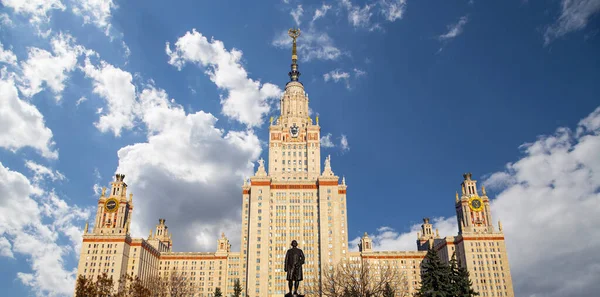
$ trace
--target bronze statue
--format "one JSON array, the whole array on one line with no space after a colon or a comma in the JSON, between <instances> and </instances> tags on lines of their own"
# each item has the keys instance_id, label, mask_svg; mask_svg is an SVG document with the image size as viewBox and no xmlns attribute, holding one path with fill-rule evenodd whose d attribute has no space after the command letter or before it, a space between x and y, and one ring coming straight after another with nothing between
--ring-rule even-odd
<instances>
[{"instance_id":1,"label":"bronze statue","mask_svg":"<svg viewBox=\"0 0 600 297\"><path fill-rule=\"evenodd\" d=\"M291 241L292 248L288 249L285 259L284 270L287 274L286 278L288 282L289 292L286 296L292 296L292 288L294 289L293 296L298 296L297 290L298 291L299 284L303 279L302 266L304 263L305 259L302 249L297 248L298 244L296 240Z\"/></svg>"}]
</instances>

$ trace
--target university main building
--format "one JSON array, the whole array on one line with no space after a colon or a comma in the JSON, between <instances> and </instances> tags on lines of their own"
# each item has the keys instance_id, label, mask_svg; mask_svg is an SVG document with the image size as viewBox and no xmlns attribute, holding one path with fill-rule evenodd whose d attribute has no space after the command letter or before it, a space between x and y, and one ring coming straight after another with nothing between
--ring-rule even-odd
<instances>
[{"instance_id":1,"label":"university main building","mask_svg":"<svg viewBox=\"0 0 600 297\"><path fill-rule=\"evenodd\" d=\"M232 252L228 239L222 234L217 244L217 252L174 252L172 240L164 219L160 219L158 224L147 238L132 238L129 233L134 204L122 174L117 174L109 192L104 189L99 199L94 225L91 232L86 223L77 274L92 279L105 272L117 280L127 274L147 280L153 277L163 277L175 269L190 283L196 297L211 297L216 287L220 287L225 296L232 296L234 280L239 279L243 288L242 296L262 297L283 296L288 290L283 266L285 254L292 240L296 239L307 257L303 266L304 278L300 289L318 286L323 272L343 261L358 261L369 263L371 267L394 267L404 275L410 296L417 291L420 283L421 263L429 247L436 249L443 260L448 261L454 251L461 264L467 267L475 289L482 296L514 296L502 225L498 222L497 230L493 225L489 199L483 187L478 188L470 173L462 175L461 194L456 193L455 206L459 228L457 236L440 237L426 218L417 236L416 251L373 251L371 239L366 234L362 237L358 253L348 245L347 184L334 173L330 156L326 157L321 169L320 128L318 118L314 121L309 116L309 101L299 77L295 41L300 32L292 30L293 50L290 77L281 100L281 114L276 120L270 119L268 169L261 158L256 174L242 185L242 212L241 247L239 252Z\"/></svg>"}]
</instances>

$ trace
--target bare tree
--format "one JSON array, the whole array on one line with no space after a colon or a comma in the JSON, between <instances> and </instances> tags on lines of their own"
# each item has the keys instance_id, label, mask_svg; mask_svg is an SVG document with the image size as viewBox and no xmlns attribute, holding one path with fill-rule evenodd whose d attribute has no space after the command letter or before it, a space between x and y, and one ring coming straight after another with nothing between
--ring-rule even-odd
<instances>
[{"instance_id":1,"label":"bare tree","mask_svg":"<svg viewBox=\"0 0 600 297\"><path fill-rule=\"evenodd\" d=\"M95 296L97 291L96 284L93 280L80 275L77 280L75 291L75 297L82 297Z\"/></svg>"},{"instance_id":2,"label":"bare tree","mask_svg":"<svg viewBox=\"0 0 600 297\"><path fill-rule=\"evenodd\" d=\"M163 278L158 276L150 276L143 282L150 293L147 297L168 297L166 288L167 278Z\"/></svg>"},{"instance_id":3,"label":"bare tree","mask_svg":"<svg viewBox=\"0 0 600 297\"><path fill-rule=\"evenodd\" d=\"M322 272L320 288L318 284L308 287L305 291L308 296L343 297L376 297L383 296L393 290L394 296L399 297L408 296L408 284L406 280L406 276L397 268L391 265L374 265L364 260L356 261L342 261L331 269L326 269Z\"/></svg>"},{"instance_id":4,"label":"bare tree","mask_svg":"<svg viewBox=\"0 0 600 297\"><path fill-rule=\"evenodd\" d=\"M174 268L165 278L163 278L164 283L163 284L166 290L166 297L186 297L197 296L197 292L195 292L193 282L181 272Z\"/></svg>"},{"instance_id":5,"label":"bare tree","mask_svg":"<svg viewBox=\"0 0 600 297\"><path fill-rule=\"evenodd\" d=\"M147 283L144 283L137 275L135 278L128 274L125 274L120 278L119 283L119 292L114 297L145 297L152 296L152 291L148 288Z\"/></svg>"}]
</instances>

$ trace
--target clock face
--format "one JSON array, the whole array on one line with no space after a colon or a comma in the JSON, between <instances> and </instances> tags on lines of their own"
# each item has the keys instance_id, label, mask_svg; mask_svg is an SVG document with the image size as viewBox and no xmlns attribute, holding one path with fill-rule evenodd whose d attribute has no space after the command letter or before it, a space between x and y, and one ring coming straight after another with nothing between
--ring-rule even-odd
<instances>
[{"instance_id":1,"label":"clock face","mask_svg":"<svg viewBox=\"0 0 600 297\"><path fill-rule=\"evenodd\" d=\"M294 122L293 126L290 127L290 134L293 136L291 137L296 137L298 136L299 128Z\"/></svg>"},{"instance_id":2,"label":"clock face","mask_svg":"<svg viewBox=\"0 0 600 297\"><path fill-rule=\"evenodd\" d=\"M483 210L483 201L477 196L475 196L470 199L469 205L471 209L472 210L478 212Z\"/></svg>"},{"instance_id":3,"label":"clock face","mask_svg":"<svg viewBox=\"0 0 600 297\"><path fill-rule=\"evenodd\" d=\"M111 198L106 201L104 206L107 213L108 212L116 212L118 208L118 202L115 198Z\"/></svg>"}]
</instances>

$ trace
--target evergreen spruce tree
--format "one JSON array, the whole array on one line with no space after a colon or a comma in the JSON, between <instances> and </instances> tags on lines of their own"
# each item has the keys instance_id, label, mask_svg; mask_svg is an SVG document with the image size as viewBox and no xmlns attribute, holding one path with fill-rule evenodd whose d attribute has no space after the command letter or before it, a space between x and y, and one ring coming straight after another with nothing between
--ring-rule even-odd
<instances>
[{"instance_id":1,"label":"evergreen spruce tree","mask_svg":"<svg viewBox=\"0 0 600 297\"><path fill-rule=\"evenodd\" d=\"M241 287L240 281L239 279L235 279L234 284L234 292L232 296L233 297L240 297L241 295L242 288Z\"/></svg>"},{"instance_id":2,"label":"evergreen spruce tree","mask_svg":"<svg viewBox=\"0 0 600 297\"><path fill-rule=\"evenodd\" d=\"M386 283L385 286L383 294L383 297L394 297L395 295L394 289L393 289L389 283Z\"/></svg>"},{"instance_id":3,"label":"evergreen spruce tree","mask_svg":"<svg viewBox=\"0 0 600 297\"><path fill-rule=\"evenodd\" d=\"M464 267L459 267L457 273L458 277L457 278L456 286L457 290L457 297L470 297L477 296L480 294L473 290L472 283L472 282L469 277L469 273L467 269Z\"/></svg>"},{"instance_id":4,"label":"evergreen spruce tree","mask_svg":"<svg viewBox=\"0 0 600 297\"><path fill-rule=\"evenodd\" d=\"M222 297L222 293L220 287L216 287L215 290L214 297Z\"/></svg>"},{"instance_id":5,"label":"evergreen spruce tree","mask_svg":"<svg viewBox=\"0 0 600 297\"><path fill-rule=\"evenodd\" d=\"M450 290L451 296L459 296L458 291L459 293L458 283L460 282L459 277L460 279L459 272L459 266L456 259L456 254L455 251L452 255L449 265L450 286Z\"/></svg>"},{"instance_id":6,"label":"evergreen spruce tree","mask_svg":"<svg viewBox=\"0 0 600 297\"><path fill-rule=\"evenodd\" d=\"M472 283L469 277L469 273L467 269L461 265L456 259L456 255L457 254L453 253L450 263L451 290L452 296L461 297L469 297L478 296L479 294L472 289Z\"/></svg>"},{"instance_id":7,"label":"evergreen spruce tree","mask_svg":"<svg viewBox=\"0 0 600 297\"><path fill-rule=\"evenodd\" d=\"M420 297L454 297L452 294L452 289L449 265L442 262L434 249L430 248L422 264L422 268L421 287L415 296Z\"/></svg>"}]
</instances>

